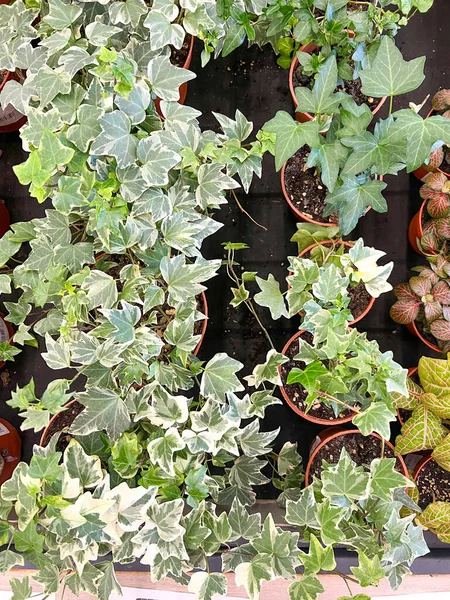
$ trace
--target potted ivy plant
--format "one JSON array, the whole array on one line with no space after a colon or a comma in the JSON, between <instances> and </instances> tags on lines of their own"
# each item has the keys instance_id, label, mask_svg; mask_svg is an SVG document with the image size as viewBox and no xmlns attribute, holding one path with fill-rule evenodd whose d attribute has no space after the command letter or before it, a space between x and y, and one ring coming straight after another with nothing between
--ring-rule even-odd
<instances>
[{"instance_id":1,"label":"potted ivy plant","mask_svg":"<svg viewBox=\"0 0 450 600\"><path fill-rule=\"evenodd\" d=\"M447 306L450 302L450 291L447 270L450 270L448 260L442 255L428 256L429 265L412 268L419 274L412 277L409 282L396 285L394 290L397 300L391 308L390 315L395 322L406 325L411 332L430 348L438 352L446 352L449 344L450 336L448 329L448 310Z\"/></svg>"}]
</instances>

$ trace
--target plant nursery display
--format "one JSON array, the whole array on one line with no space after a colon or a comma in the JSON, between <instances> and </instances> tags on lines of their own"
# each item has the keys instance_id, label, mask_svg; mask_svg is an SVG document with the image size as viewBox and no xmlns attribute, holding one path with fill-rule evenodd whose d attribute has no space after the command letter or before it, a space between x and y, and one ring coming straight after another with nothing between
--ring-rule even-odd
<instances>
[{"instance_id":1,"label":"plant nursery display","mask_svg":"<svg viewBox=\"0 0 450 600\"><path fill-rule=\"evenodd\" d=\"M225 595L230 574L251 600L264 597L263 582L282 578L291 600L319 600L324 589L318 573L327 572L343 578L354 600L371 600L365 594L352 595L351 583L369 588L384 579L396 590L416 559L429 552L422 532L427 528L449 543L448 480L438 477L450 467L446 401L447 360L421 358L418 369L420 384L407 379L407 370L357 326L380 295L391 291L392 261L377 264L387 254L358 240L343 241L365 213L387 211L385 176L432 166L450 143L448 90L439 91L433 99L434 113L423 119L416 104L393 111L393 98L417 90L424 78L424 57L406 61L393 40L414 15L431 9L434 1L258 0L176 0L16 1L0 5L0 132L8 114L8 130L18 129L27 160L12 167L19 183L28 187L31 219L13 221L0 209L0 294L0 362L24 359L26 345L56 374L44 387L36 376L14 386L6 403L21 419L21 430L42 439L20 463L21 441L12 425L0 418L0 575L11 573L13 600L28 600L37 582L46 596L67 590L105 600L122 591L117 576L121 564L143 564L155 582L169 577L202 600ZM202 41L201 65L244 44L273 47L279 67L291 70L299 120L280 110L257 131L240 110L214 112L215 123L206 129L199 110L184 104L188 82L201 74L189 70L196 40ZM247 193L267 154L273 154L285 197L300 222L293 237L299 256L289 256L284 289L272 274L262 276L237 264L235 252L249 248L243 241L214 243L229 194L243 213L235 188ZM429 344L449 351L450 300L445 229L450 212L445 173L429 173L421 192L427 211L414 240L430 261L409 283L394 288L398 301L390 311L394 319L415 328ZM203 351L210 313L208 292L223 270L232 279L231 307L248 310L260 329L265 358L243 364L216 344L216 352ZM357 429L320 432L307 462L293 439L279 441L280 428L267 423L284 402L311 426L351 422ZM259 308L268 308L272 320L295 319L299 331L278 351ZM277 496L284 525L258 512L258 495ZM427 449L434 454L410 476L400 455ZM358 563L347 574L338 570L336 547L352 550ZM389 440L398 409L411 411L394 448ZM27 561L36 569L22 578L17 569ZM386 99L387 117L373 121Z\"/></svg>"}]
</instances>

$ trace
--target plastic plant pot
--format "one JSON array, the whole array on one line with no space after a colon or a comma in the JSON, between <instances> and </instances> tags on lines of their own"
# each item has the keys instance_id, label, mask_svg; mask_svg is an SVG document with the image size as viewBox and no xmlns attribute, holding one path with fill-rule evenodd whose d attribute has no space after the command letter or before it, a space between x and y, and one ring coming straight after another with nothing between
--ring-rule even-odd
<instances>
[{"instance_id":1,"label":"plastic plant pot","mask_svg":"<svg viewBox=\"0 0 450 600\"><path fill-rule=\"evenodd\" d=\"M0 133L10 133L19 130L24 125L27 120L26 116L20 113L11 105L7 105L6 107L0 109ZM0 84L0 93L6 84L10 80L20 81L19 76L13 72L7 71L7 72L3 80ZM9 4L9 2L0 2L3 4Z\"/></svg>"},{"instance_id":2,"label":"plastic plant pot","mask_svg":"<svg viewBox=\"0 0 450 600\"><path fill-rule=\"evenodd\" d=\"M313 443L311 447L310 455L305 473L305 486L309 485L311 482L310 472L312 463L315 457L318 453L327 443L336 438L345 435L353 435L360 432L356 429L347 430L341 427L330 427L318 434L317 438ZM404 475L409 478L409 473L402 457L398 455L396 458L400 464ZM385 440L385 445L391 449L394 453L394 446L389 441ZM369 434L381 440L381 437L375 433Z\"/></svg>"},{"instance_id":3,"label":"plastic plant pot","mask_svg":"<svg viewBox=\"0 0 450 600\"><path fill-rule=\"evenodd\" d=\"M423 215L426 208L427 200L424 200L421 205L419 210L414 216L411 220L408 229L408 239L411 246L415 252L422 256L428 255L421 251L417 243L418 238L420 240L423 236L423 229L422 227ZM437 253L431 250L428 254L434 255Z\"/></svg>"},{"instance_id":4,"label":"plastic plant pot","mask_svg":"<svg viewBox=\"0 0 450 600\"><path fill-rule=\"evenodd\" d=\"M406 325L406 326L411 333L419 338L427 347L436 352L440 354L443 354L443 350L442 350L437 346L433 344L424 338L419 331L414 321L411 323Z\"/></svg>"},{"instance_id":5,"label":"plastic plant pot","mask_svg":"<svg viewBox=\"0 0 450 600\"><path fill-rule=\"evenodd\" d=\"M19 435L15 428L8 422L0 417L0 450L3 461L3 469L0 474L0 485L11 478L14 470L20 461L22 443Z\"/></svg>"}]
</instances>

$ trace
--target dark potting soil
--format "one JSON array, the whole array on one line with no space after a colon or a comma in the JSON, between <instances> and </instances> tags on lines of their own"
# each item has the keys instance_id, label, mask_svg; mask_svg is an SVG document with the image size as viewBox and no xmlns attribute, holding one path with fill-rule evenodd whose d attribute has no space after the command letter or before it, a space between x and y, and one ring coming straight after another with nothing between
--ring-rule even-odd
<instances>
[{"instance_id":1,"label":"dark potting soil","mask_svg":"<svg viewBox=\"0 0 450 600\"><path fill-rule=\"evenodd\" d=\"M367 104L372 111L377 107L381 100L382 99L369 97L362 93L362 84L360 79L354 80L345 80L343 86L337 86L335 90L336 92L343 91L352 97L357 105ZM293 78L293 83L294 87L306 87L312 89L314 82L314 76L304 74L301 65L294 71Z\"/></svg>"},{"instance_id":2,"label":"dark potting soil","mask_svg":"<svg viewBox=\"0 0 450 600\"><path fill-rule=\"evenodd\" d=\"M403 423L407 423L405 422L411 417L412 413L412 411L403 408L399 408L398 411L402 420Z\"/></svg>"},{"instance_id":3,"label":"dark potting soil","mask_svg":"<svg viewBox=\"0 0 450 600\"><path fill-rule=\"evenodd\" d=\"M291 360L281 366L281 379L285 390L290 399L298 408L304 412L306 405L305 403L308 393L302 385L298 383L292 384L287 384L288 375L293 368L297 368L304 369L306 366L304 362L292 360L297 353L298 355L299 347L298 338L291 343L285 354ZM312 404L308 414L314 417L332 421L337 419L333 409L318 401ZM312 333L304 332L301 337L310 344L313 340ZM340 415L340 417L345 417L352 413L346 409Z\"/></svg>"},{"instance_id":4,"label":"dark potting soil","mask_svg":"<svg viewBox=\"0 0 450 600\"><path fill-rule=\"evenodd\" d=\"M444 154L444 158L439 168L447 174L450 174L450 150L447 146L446 152Z\"/></svg>"},{"instance_id":5,"label":"dark potting soil","mask_svg":"<svg viewBox=\"0 0 450 600\"><path fill-rule=\"evenodd\" d=\"M417 329L423 338L435 346L440 347L439 343L436 339L430 332L426 331L423 324L420 320L416 320L415 323Z\"/></svg>"},{"instance_id":6,"label":"dark potting soil","mask_svg":"<svg viewBox=\"0 0 450 600\"><path fill-rule=\"evenodd\" d=\"M335 438L326 443L319 451L314 458L311 465L310 475L311 481L313 476L320 477L322 469L322 460L326 460L329 464L336 464L339 460L342 448L345 448L353 461L360 466L364 466L368 471L373 458L381 457L382 445L381 440L373 436L364 436L356 431L354 435L343 435ZM392 449L385 445L383 457L390 458L394 457L394 453ZM401 471L401 463L397 461L396 469Z\"/></svg>"},{"instance_id":7,"label":"dark potting soil","mask_svg":"<svg viewBox=\"0 0 450 600\"><path fill-rule=\"evenodd\" d=\"M171 62L176 66L183 68L186 62L189 52L191 42L191 38L188 34L185 38L183 45L180 49L177 49L172 46L171 49Z\"/></svg>"},{"instance_id":8,"label":"dark potting soil","mask_svg":"<svg viewBox=\"0 0 450 600\"><path fill-rule=\"evenodd\" d=\"M433 460L430 460L420 471L416 481L420 496L418 504L422 510L431 503L435 501L450 502L450 472L446 471Z\"/></svg>"},{"instance_id":9,"label":"dark potting soil","mask_svg":"<svg viewBox=\"0 0 450 600\"><path fill-rule=\"evenodd\" d=\"M337 215L334 214L328 217L323 217L325 206L325 198L327 194L327 189L322 183L320 178L315 172L314 168L307 169L305 165L308 155L307 147L303 147L294 154L287 162L284 175L284 179L286 191L290 199L297 209L309 217L317 221L327 223L337 223Z\"/></svg>"},{"instance_id":10,"label":"dark potting soil","mask_svg":"<svg viewBox=\"0 0 450 600\"><path fill-rule=\"evenodd\" d=\"M367 291L363 282L354 287L350 285L347 289L350 298L349 309L350 309L354 320L360 316L367 308L369 304L372 299L372 297Z\"/></svg>"},{"instance_id":11,"label":"dark potting soil","mask_svg":"<svg viewBox=\"0 0 450 600\"><path fill-rule=\"evenodd\" d=\"M62 432L56 444L56 451L63 453L72 438L72 436L64 430L68 429L75 419L82 411L85 407L80 403L76 401L66 409L58 414L49 427L44 440L43 441L43 447L47 446L52 436L58 432Z\"/></svg>"}]
</instances>

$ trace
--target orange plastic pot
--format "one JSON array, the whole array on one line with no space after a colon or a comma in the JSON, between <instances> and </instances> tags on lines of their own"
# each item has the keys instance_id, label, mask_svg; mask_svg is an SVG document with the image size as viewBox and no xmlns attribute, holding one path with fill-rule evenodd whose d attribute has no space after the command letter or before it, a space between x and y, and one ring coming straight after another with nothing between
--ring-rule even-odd
<instances>
[{"instance_id":1,"label":"orange plastic pot","mask_svg":"<svg viewBox=\"0 0 450 600\"><path fill-rule=\"evenodd\" d=\"M291 64L289 71L289 87L291 95L295 107L297 110L298 102L296 95L293 81L294 73L298 66L298 59L296 55ZM314 119L314 116L307 112L299 112L296 110L296 120L302 123L310 121ZM310 53L317 49L317 45L310 43L300 47L299 51ZM374 115L378 112L386 101L386 97L383 97L378 104L372 111ZM353 31L349 31L349 37L353 38L355 34Z\"/></svg>"},{"instance_id":2,"label":"orange plastic pot","mask_svg":"<svg viewBox=\"0 0 450 600\"><path fill-rule=\"evenodd\" d=\"M428 165L423 164L422 166L412 172L420 181L424 182L427 176L432 172L438 172L444 174L450 180L450 173L448 173L439 168L435 169L430 169ZM433 115L435 111L431 109L425 118L428 118Z\"/></svg>"},{"instance_id":3,"label":"orange plastic pot","mask_svg":"<svg viewBox=\"0 0 450 600\"><path fill-rule=\"evenodd\" d=\"M418 370L418 367L408 368L408 377L412 377ZM403 428L404 422L401 416L400 409L397 409L397 411L398 421Z\"/></svg>"},{"instance_id":4,"label":"orange plastic pot","mask_svg":"<svg viewBox=\"0 0 450 600\"><path fill-rule=\"evenodd\" d=\"M189 69L192 60L195 38L191 34L190 39L190 44L187 58L183 66L184 69ZM188 82L184 82L179 89L179 99L178 101L180 104L184 104L187 95L188 87ZM154 104L159 116L164 120L160 107L161 98L157 98L154 100Z\"/></svg>"},{"instance_id":5,"label":"orange plastic pot","mask_svg":"<svg viewBox=\"0 0 450 600\"><path fill-rule=\"evenodd\" d=\"M422 223L424 210L426 209L427 200L424 200L421 205L420 209L414 216L411 220L408 229L408 239L410 244L416 253L422 256L426 256L426 254L421 251L417 243L417 239L421 239L423 236L423 232ZM434 251L429 254L436 254Z\"/></svg>"},{"instance_id":6,"label":"orange plastic pot","mask_svg":"<svg viewBox=\"0 0 450 600\"><path fill-rule=\"evenodd\" d=\"M425 465L433 459L430 451L428 451L418 462L414 469L413 474L413 478L416 483L418 476L420 472L425 466Z\"/></svg>"},{"instance_id":7,"label":"orange plastic pot","mask_svg":"<svg viewBox=\"0 0 450 600\"><path fill-rule=\"evenodd\" d=\"M54 422L63 411L61 411L51 417L48 424L45 428L41 436L39 444L42 447L44 447L44 442L50 428ZM74 399L72 400L71 400L65 404L65 409L69 408L72 405L78 401Z\"/></svg>"},{"instance_id":8,"label":"orange plastic pot","mask_svg":"<svg viewBox=\"0 0 450 600\"><path fill-rule=\"evenodd\" d=\"M0 108L0 133L10 133L19 130L27 120L26 116L18 112L15 108L10 105L6 105L8 106ZM13 80L20 81L19 76L13 72L8 71L0 85L0 92L9 80ZM9 2L2 2L2 4L9 4Z\"/></svg>"},{"instance_id":9,"label":"orange plastic pot","mask_svg":"<svg viewBox=\"0 0 450 600\"><path fill-rule=\"evenodd\" d=\"M355 319L348 324L353 325L361 320L369 313L373 306L375 302L375 298L371 296L371 299L368 304L367 308ZM330 245L337 242L330 240L324 240L326 241L319 242L314 244L302 251L299 255L300 258L309 252L314 248L318 246L323 246ZM354 244L352 242L348 242L341 240L338 242L342 244L347 248L351 248Z\"/></svg>"},{"instance_id":10,"label":"orange plastic pot","mask_svg":"<svg viewBox=\"0 0 450 600\"><path fill-rule=\"evenodd\" d=\"M0 312L0 343L7 341L12 345L13 345L12 339L14 334L14 330L11 323L4 320L4 314ZM0 369L5 365L5 361L0 361Z\"/></svg>"},{"instance_id":11,"label":"orange plastic pot","mask_svg":"<svg viewBox=\"0 0 450 600\"><path fill-rule=\"evenodd\" d=\"M443 352L444 351L437 346L426 340L421 334L417 328L415 321L411 323L406 325L406 326L411 333L419 338L427 347L436 352L442 354Z\"/></svg>"},{"instance_id":12,"label":"orange plastic pot","mask_svg":"<svg viewBox=\"0 0 450 600\"><path fill-rule=\"evenodd\" d=\"M0 448L4 461L4 465L3 470L0 475L0 485L11 478L14 470L20 461L21 451L21 440L19 435L15 428L8 422L0 417Z\"/></svg>"},{"instance_id":13,"label":"orange plastic pot","mask_svg":"<svg viewBox=\"0 0 450 600\"><path fill-rule=\"evenodd\" d=\"M347 423L351 421L354 415L353 414L346 417L338 418L333 420L317 418L309 414L304 412L295 405L289 397L285 390L283 385L280 387L281 393L284 399L291 409L297 414L306 420L318 424L323 425L338 424L342 424ZM302 330L291 337L282 350L282 354L286 354L287 351L292 342L302 335L306 331ZM278 371L281 378L281 367L278 367Z\"/></svg>"},{"instance_id":14,"label":"orange plastic pot","mask_svg":"<svg viewBox=\"0 0 450 600\"><path fill-rule=\"evenodd\" d=\"M346 430L341 427L330 427L318 434L319 442L317 443L313 442L305 473L305 486L308 486L311 482L310 474L312 462L318 453L327 443L336 438L345 435L353 435L356 433L360 433L359 430L351 429L353 430ZM396 457L400 464L404 475L409 478L408 470L401 456ZM394 447L389 441L385 440L385 445L390 448L393 452L395 451ZM381 440L381 437L375 433L369 434Z\"/></svg>"}]
</instances>

